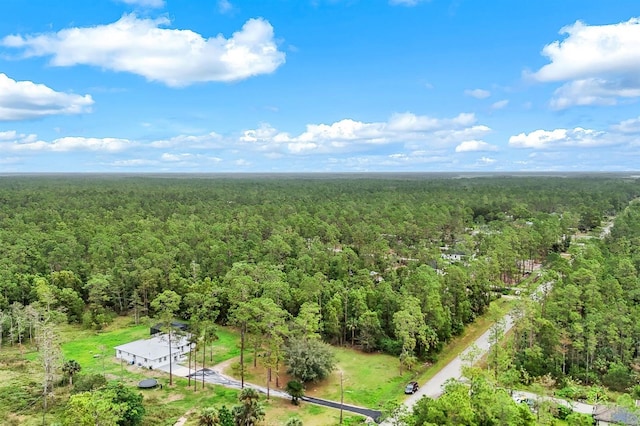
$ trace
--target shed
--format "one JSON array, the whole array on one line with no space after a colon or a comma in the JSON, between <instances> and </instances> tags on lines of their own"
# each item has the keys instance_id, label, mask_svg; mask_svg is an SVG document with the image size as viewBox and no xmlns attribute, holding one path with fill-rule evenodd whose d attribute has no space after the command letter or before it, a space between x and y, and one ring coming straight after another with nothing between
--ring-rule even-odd
<instances>
[{"instance_id":1,"label":"shed","mask_svg":"<svg viewBox=\"0 0 640 426\"><path fill-rule=\"evenodd\" d=\"M172 321L171 324L172 329L180 330L185 332L188 331L189 326L185 323L180 321ZM161 323L157 323L150 328L150 335L154 335L162 332L163 324Z\"/></svg>"}]
</instances>

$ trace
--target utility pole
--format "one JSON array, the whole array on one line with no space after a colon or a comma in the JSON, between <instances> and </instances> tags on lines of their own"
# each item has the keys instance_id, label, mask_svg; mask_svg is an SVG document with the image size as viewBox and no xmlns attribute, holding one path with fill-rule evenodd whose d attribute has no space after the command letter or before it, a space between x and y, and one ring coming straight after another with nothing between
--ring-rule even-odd
<instances>
[{"instance_id":1,"label":"utility pole","mask_svg":"<svg viewBox=\"0 0 640 426\"><path fill-rule=\"evenodd\" d=\"M340 417L339 424L342 424L343 422L343 403L344 399L343 382L343 373L344 372L340 371L340 386L341 392L340 411Z\"/></svg>"}]
</instances>

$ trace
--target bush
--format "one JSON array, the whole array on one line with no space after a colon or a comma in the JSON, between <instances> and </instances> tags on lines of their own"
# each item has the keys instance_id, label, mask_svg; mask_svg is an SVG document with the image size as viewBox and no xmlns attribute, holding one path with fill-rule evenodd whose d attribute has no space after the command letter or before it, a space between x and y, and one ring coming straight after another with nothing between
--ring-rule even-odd
<instances>
[{"instance_id":1,"label":"bush","mask_svg":"<svg viewBox=\"0 0 640 426\"><path fill-rule=\"evenodd\" d=\"M621 392L625 392L632 384L633 380L630 370L625 366L621 364L617 363L612 363L609 368L609 369L602 379L603 384L609 388L615 391Z\"/></svg>"},{"instance_id":2,"label":"bush","mask_svg":"<svg viewBox=\"0 0 640 426\"><path fill-rule=\"evenodd\" d=\"M402 349L402 344L400 341L386 337L381 339L380 343L380 347L383 352L390 355L397 356L401 355Z\"/></svg>"},{"instance_id":3,"label":"bush","mask_svg":"<svg viewBox=\"0 0 640 426\"><path fill-rule=\"evenodd\" d=\"M87 374L78 376L74 383L73 390L72 394L91 391L102 388L106 385L107 381L103 375L95 374Z\"/></svg>"},{"instance_id":4,"label":"bush","mask_svg":"<svg viewBox=\"0 0 640 426\"><path fill-rule=\"evenodd\" d=\"M640 399L640 385L636 385L632 387L631 392L633 398L636 399Z\"/></svg>"}]
</instances>

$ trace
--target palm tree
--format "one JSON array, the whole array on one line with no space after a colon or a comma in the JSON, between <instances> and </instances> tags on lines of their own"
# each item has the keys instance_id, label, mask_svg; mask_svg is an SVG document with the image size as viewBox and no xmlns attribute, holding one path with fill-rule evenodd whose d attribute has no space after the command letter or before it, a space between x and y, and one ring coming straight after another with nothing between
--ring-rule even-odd
<instances>
[{"instance_id":1,"label":"palm tree","mask_svg":"<svg viewBox=\"0 0 640 426\"><path fill-rule=\"evenodd\" d=\"M72 381L73 375L81 371L81 367L79 363L77 361L73 360L69 360L64 363L62 367L62 371L69 376L69 386L72 386Z\"/></svg>"},{"instance_id":2,"label":"palm tree","mask_svg":"<svg viewBox=\"0 0 640 426\"><path fill-rule=\"evenodd\" d=\"M217 426L221 425L218 411L213 407L204 407L200 413L198 419L198 426Z\"/></svg>"},{"instance_id":3,"label":"palm tree","mask_svg":"<svg viewBox=\"0 0 640 426\"><path fill-rule=\"evenodd\" d=\"M259 394L255 389L249 388L244 388L239 397L241 404L234 407L233 412L234 421L236 426L255 426L264 418L265 414L263 407L259 402Z\"/></svg>"},{"instance_id":4,"label":"palm tree","mask_svg":"<svg viewBox=\"0 0 640 426\"><path fill-rule=\"evenodd\" d=\"M292 404L297 405L299 404L298 400L304 396L304 389L302 384L299 381L293 380L287 383L285 390L292 398Z\"/></svg>"},{"instance_id":5,"label":"palm tree","mask_svg":"<svg viewBox=\"0 0 640 426\"><path fill-rule=\"evenodd\" d=\"M285 426L303 426L303 423L301 419L297 417L291 417L293 418L289 418L285 424Z\"/></svg>"}]
</instances>

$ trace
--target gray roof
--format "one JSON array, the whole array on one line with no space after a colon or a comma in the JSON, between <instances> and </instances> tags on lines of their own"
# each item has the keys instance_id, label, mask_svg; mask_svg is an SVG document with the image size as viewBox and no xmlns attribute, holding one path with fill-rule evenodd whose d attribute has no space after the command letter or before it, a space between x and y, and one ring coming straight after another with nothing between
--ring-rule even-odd
<instances>
[{"instance_id":1,"label":"gray roof","mask_svg":"<svg viewBox=\"0 0 640 426\"><path fill-rule=\"evenodd\" d=\"M135 356L150 359L158 359L169 355L169 349L168 334L161 334L151 338L136 341L114 347L115 349L135 355ZM188 336L179 336L173 335L171 343L172 348L183 346L189 345ZM176 349L172 349L173 353Z\"/></svg>"},{"instance_id":2,"label":"gray roof","mask_svg":"<svg viewBox=\"0 0 640 426\"><path fill-rule=\"evenodd\" d=\"M633 426L638 425L638 417L633 413L628 410L621 407L610 407L599 405L594 408L594 420L603 421L624 425L631 425Z\"/></svg>"}]
</instances>

